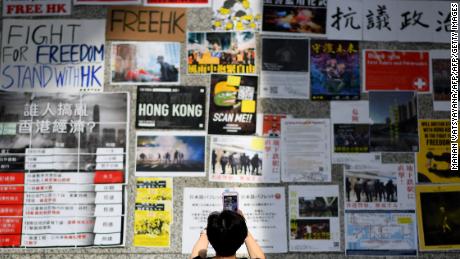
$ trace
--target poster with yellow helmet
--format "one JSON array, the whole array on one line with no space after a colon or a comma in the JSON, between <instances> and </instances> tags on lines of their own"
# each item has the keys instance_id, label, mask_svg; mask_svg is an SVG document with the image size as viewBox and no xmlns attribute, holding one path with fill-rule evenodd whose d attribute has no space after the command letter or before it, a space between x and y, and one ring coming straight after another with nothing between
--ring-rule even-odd
<instances>
[{"instance_id":1,"label":"poster with yellow helmet","mask_svg":"<svg viewBox=\"0 0 460 259\"><path fill-rule=\"evenodd\" d=\"M256 0L213 0L213 8L212 27L214 31L236 31L253 30L258 31L260 29L262 18L262 1Z\"/></svg>"},{"instance_id":2,"label":"poster with yellow helmet","mask_svg":"<svg viewBox=\"0 0 460 259\"><path fill-rule=\"evenodd\" d=\"M253 135L256 131L256 123L257 93L258 77L253 76L211 74L211 79L210 102L209 109L208 134L238 135Z\"/></svg>"}]
</instances>

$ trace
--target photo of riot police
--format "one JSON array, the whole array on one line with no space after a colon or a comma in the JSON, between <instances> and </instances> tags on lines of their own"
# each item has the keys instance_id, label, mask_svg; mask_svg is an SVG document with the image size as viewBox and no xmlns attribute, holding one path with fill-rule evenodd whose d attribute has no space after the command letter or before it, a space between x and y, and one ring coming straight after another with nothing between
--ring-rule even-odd
<instances>
[{"instance_id":1,"label":"photo of riot police","mask_svg":"<svg viewBox=\"0 0 460 259\"><path fill-rule=\"evenodd\" d=\"M398 202L397 183L396 178L373 176L372 177L368 176L365 177L356 175L345 175L345 182L346 202L364 202L368 203L377 202Z\"/></svg>"}]
</instances>

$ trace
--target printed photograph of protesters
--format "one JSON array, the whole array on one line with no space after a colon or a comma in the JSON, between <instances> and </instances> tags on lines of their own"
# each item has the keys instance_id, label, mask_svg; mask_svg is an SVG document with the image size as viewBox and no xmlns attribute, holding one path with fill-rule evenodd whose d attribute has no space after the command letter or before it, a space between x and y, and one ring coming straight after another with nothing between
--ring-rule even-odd
<instances>
[{"instance_id":1,"label":"printed photograph of protesters","mask_svg":"<svg viewBox=\"0 0 460 259\"><path fill-rule=\"evenodd\" d=\"M148 173L152 173L152 175L159 175L155 173L167 172L172 173L168 175L174 175L182 173L185 175L194 175L194 173L204 174L205 148L205 136L178 136L168 135L144 136L138 135L137 140L136 165L136 173L140 175L148 175Z\"/></svg>"},{"instance_id":2,"label":"printed photograph of protesters","mask_svg":"<svg viewBox=\"0 0 460 259\"><path fill-rule=\"evenodd\" d=\"M398 202L397 183L396 178L380 176L359 176L345 175L345 188L346 196L345 198L346 202L364 202L368 203L377 202Z\"/></svg>"},{"instance_id":3,"label":"printed photograph of protesters","mask_svg":"<svg viewBox=\"0 0 460 259\"><path fill-rule=\"evenodd\" d=\"M299 197L298 202L299 200L299 208L298 206L299 212L299 217L338 217L338 197Z\"/></svg>"},{"instance_id":4,"label":"printed photograph of protesters","mask_svg":"<svg viewBox=\"0 0 460 259\"><path fill-rule=\"evenodd\" d=\"M111 84L134 84L138 85L147 84L179 84L180 56L180 43L168 42L116 42L112 44L111 69Z\"/></svg>"},{"instance_id":5,"label":"printed photograph of protesters","mask_svg":"<svg viewBox=\"0 0 460 259\"><path fill-rule=\"evenodd\" d=\"M295 220L293 218L290 222L291 235L290 238L292 240L329 240L331 235L330 230L330 223L329 219L299 219Z\"/></svg>"},{"instance_id":6,"label":"printed photograph of protesters","mask_svg":"<svg viewBox=\"0 0 460 259\"><path fill-rule=\"evenodd\" d=\"M212 73L243 74L256 74L255 66L256 54L256 38L254 32L246 31L242 32L192 32L187 34L188 74L208 74Z\"/></svg>"}]
</instances>

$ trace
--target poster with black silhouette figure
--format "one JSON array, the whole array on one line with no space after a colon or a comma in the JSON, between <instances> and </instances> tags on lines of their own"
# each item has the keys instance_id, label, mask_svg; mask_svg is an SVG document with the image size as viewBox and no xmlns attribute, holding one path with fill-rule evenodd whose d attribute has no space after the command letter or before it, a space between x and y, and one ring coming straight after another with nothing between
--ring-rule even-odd
<instances>
[{"instance_id":1,"label":"poster with black silhouette figure","mask_svg":"<svg viewBox=\"0 0 460 259\"><path fill-rule=\"evenodd\" d=\"M208 134L235 135L252 135L256 133L257 92L258 80L257 76L227 75L213 74L211 78L208 124Z\"/></svg>"},{"instance_id":2,"label":"poster with black silhouette figure","mask_svg":"<svg viewBox=\"0 0 460 259\"><path fill-rule=\"evenodd\" d=\"M137 137L136 154L136 176L201 176L205 176L205 162L206 136L202 133L189 133L170 131L165 132L147 133L138 133Z\"/></svg>"},{"instance_id":3,"label":"poster with black silhouette figure","mask_svg":"<svg viewBox=\"0 0 460 259\"><path fill-rule=\"evenodd\" d=\"M418 141L417 119L418 115L417 106L417 95L411 91L386 92L369 92L370 116L373 124L370 127L370 152L417 152L419 148Z\"/></svg>"},{"instance_id":4,"label":"poster with black silhouette figure","mask_svg":"<svg viewBox=\"0 0 460 259\"><path fill-rule=\"evenodd\" d=\"M212 136L211 140L209 168L209 181L226 182L268 183L280 183L280 154L279 139L271 139L259 137L243 136Z\"/></svg>"},{"instance_id":5,"label":"poster with black silhouette figure","mask_svg":"<svg viewBox=\"0 0 460 259\"><path fill-rule=\"evenodd\" d=\"M200 130L205 130L206 98L206 87L183 86L177 87L156 87L138 86L137 101L136 128L161 129Z\"/></svg>"},{"instance_id":6,"label":"poster with black silhouette figure","mask_svg":"<svg viewBox=\"0 0 460 259\"><path fill-rule=\"evenodd\" d=\"M283 38L271 36L264 36L262 39L262 63L261 80L260 97L265 98L278 98L305 99L309 99L309 83L310 79L309 74L309 39L305 38Z\"/></svg>"},{"instance_id":7,"label":"poster with black silhouette figure","mask_svg":"<svg viewBox=\"0 0 460 259\"><path fill-rule=\"evenodd\" d=\"M311 84L311 100L359 100L361 87L359 53L359 41L344 41L322 40L311 40L311 56L310 60L311 68L310 76Z\"/></svg>"},{"instance_id":8,"label":"poster with black silhouette figure","mask_svg":"<svg viewBox=\"0 0 460 259\"><path fill-rule=\"evenodd\" d=\"M415 210L415 168L413 164L381 164L369 169L350 169L344 168L344 172L345 210Z\"/></svg>"},{"instance_id":9,"label":"poster with black silhouette figure","mask_svg":"<svg viewBox=\"0 0 460 259\"><path fill-rule=\"evenodd\" d=\"M417 175L418 183L460 183L460 174L455 170L451 170L451 149L450 120L434 120L424 119L418 121L419 127L419 133L420 149L416 156L417 162Z\"/></svg>"},{"instance_id":10,"label":"poster with black silhouette figure","mask_svg":"<svg viewBox=\"0 0 460 259\"><path fill-rule=\"evenodd\" d=\"M456 184L454 185L420 185L416 187L417 201L417 210L420 250L423 251L436 251L458 250L460 246L460 185Z\"/></svg>"}]
</instances>

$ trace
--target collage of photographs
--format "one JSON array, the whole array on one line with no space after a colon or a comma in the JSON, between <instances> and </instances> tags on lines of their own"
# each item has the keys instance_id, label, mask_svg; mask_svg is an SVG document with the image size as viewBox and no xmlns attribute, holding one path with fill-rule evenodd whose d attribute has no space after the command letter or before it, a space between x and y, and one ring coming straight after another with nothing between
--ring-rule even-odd
<instances>
[{"instance_id":1,"label":"collage of photographs","mask_svg":"<svg viewBox=\"0 0 460 259\"><path fill-rule=\"evenodd\" d=\"M204 251L216 258L284 258L288 255L324 254L331 252L336 256L432 256L431 251L449 252L446 258L455 258L460 247L460 175L453 167L451 145L459 142L451 137L451 73L455 65L448 45L458 23L456 4L446 0L375 0L263 0L3 0L0 57L0 254L11 254L20 249L46 253L49 248L70 247L69 256L86 246L89 254L101 247L118 249L121 254L151 253L170 258L201 259Z\"/></svg>"}]
</instances>

